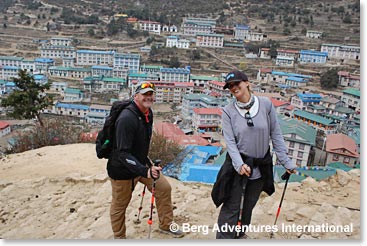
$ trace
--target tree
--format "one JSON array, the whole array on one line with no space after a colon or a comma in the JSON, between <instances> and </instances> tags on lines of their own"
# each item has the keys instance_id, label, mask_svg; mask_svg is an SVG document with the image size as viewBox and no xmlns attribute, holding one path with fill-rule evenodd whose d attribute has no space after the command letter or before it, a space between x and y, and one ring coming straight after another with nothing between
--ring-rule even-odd
<instances>
[{"instance_id":1,"label":"tree","mask_svg":"<svg viewBox=\"0 0 367 246\"><path fill-rule=\"evenodd\" d=\"M352 24L352 20L350 15L346 15L343 20L343 23L350 24Z\"/></svg>"},{"instance_id":2,"label":"tree","mask_svg":"<svg viewBox=\"0 0 367 246\"><path fill-rule=\"evenodd\" d=\"M272 59L275 59L277 56L277 47L275 46L271 46L270 49L269 54Z\"/></svg>"},{"instance_id":3,"label":"tree","mask_svg":"<svg viewBox=\"0 0 367 246\"><path fill-rule=\"evenodd\" d=\"M286 35L292 34L291 33L291 32L289 28L284 28L283 30L283 34Z\"/></svg>"},{"instance_id":4,"label":"tree","mask_svg":"<svg viewBox=\"0 0 367 246\"><path fill-rule=\"evenodd\" d=\"M180 67L181 64L180 63L178 57L174 56L175 57L171 57L169 61L169 67L172 68L176 68Z\"/></svg>"},{"instance_id":5,"label":"tree","mask_svg":"<svg viewBox=\"0 0 367 246\"><path fill-rule=\"evenodd\" d=\"M146 40L146 44L149 45L154 41L155 41L155 38L153 37L148 37Z\"/></svg>"},{"instance_id":6,"label":"tree","mask_svg":"<svg viewBox=\"0 0 367 246\"><path fill-rule=\"evenodd\" d=\"M192 50L190 54L190 59L193 60L198 60L202 57L201 56L200 50Z\"/></svg>"},{"instance_id":7,"label":"tree","mask_svg":"<svg viewBox=\"0 0 367 246\"><path fill-rule=\"evenodd\" d=\"M158 53L158 49L154 44L153 46L152 44L151 49L149 53L149 60L154 61L155 61L155 57Z\"/></svg>"},{"instance_id":8,"label":"tree","mask_svg":"<svg viewBox=\"0 0 367 246\"><path fill-rule=\"evenodd\" d=\"M328 71L321 75L320 82L322 88L325 89L333 89L337 88L338 84L338 71L334 68L329 70Z\"/></svg>"},{"instance_id":9,"label":"tree","mask_svg":"<svg viewBox=\"0 0 367 246\"><path fill-rule=\"evenodd\" d=\"M43 85L36 83L32 75L30 75L24 70L20 70L18 74L19 78L14 78L13 80L17 88L6 98L2 100L1 105L4 107L11 107L12 111L7 115L16 119L30 119L37 118L39 123L43 128L43 123L41 119L40 114L41 110L45 109L53 104L52 96L46 95L44 91L50 88L50 83Z\"/></svg>"},{"instance_id":10,"label":"tree","mask_svg":"<svg viewBox=\"0 0 367 246\"><path fill-rule=\"evenodd\" d=\"M88 31L88 35L92 37L95 36L95 32L93 28L89 28Z\"/></svg>"},{"instance_id":11,"label":"tree","mask_svg":"<svg viewBox=\"0 0 367 246\"><path fill-rule=\"evenodd\" d=\"M119 29L118 24L117 26L116 21L113 17L111 21L110 22L109 24L108 22L107 29L107 35L110 36L114 35L118 33Z\"/></svg>"}]
</instances>

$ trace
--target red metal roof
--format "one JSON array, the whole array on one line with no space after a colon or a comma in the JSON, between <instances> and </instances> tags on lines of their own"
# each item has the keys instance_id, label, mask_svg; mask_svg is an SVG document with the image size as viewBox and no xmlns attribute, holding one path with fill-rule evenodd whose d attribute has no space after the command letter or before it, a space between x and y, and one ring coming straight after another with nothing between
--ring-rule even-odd
<instances>
[{"instance_id":1,"label":"red metal roof","mask_svg":"<svg viewBox=\"0 0 367 246\"><path fill-rule=\"evenodd\" d=\"M329 152L347 156L354 157L358 157L359 155L357 150L357 146L354 140L348 136L344 134L339 133L337 134L333 134L327 135L326 144L326 151Z\"/></svg>"},{"instance_id":2,"label":"red metal roof","mask_svg":"<svg viewBox=\"0 0 367 246\"><path fill-rule=\"evenodd\" d=\"M299 53L299 51L295 50L289 50L281 49L277 49L277 52L294 53Z\"/></svg>"},{"instance_id":3,"label":"red metal roof","mask_svg":"<svg viewBox=\"0 0 367 246\"><path fill-rule=\"evenodd\" d=\"M263 73L271 73L272 71L272 69L270 68L260 68L260 72Z\"/></svg>"},{"instance_id":4,"label":"red metal roof","mask_svg":"<svg viewBox=\"0 0 367 246\"><path fill-rule=\"evenodd\" d=\"M8 123L4 121L0 121L0 129L2 130L10 126L9 125Z\"/></svg>"},{"instance_id":5,"label":"red metal roof","mask_svg":"<svg viewBox=\"0 0 367 246\"><path fill-rule=\"evenodd\" d=\"M178 138L176 142L180 145L195 145L206 146L211 144L208 141L201 137L197 135L186 135L184 136L180 136L180 138Z\"/></svg>"},{"instance_id":6,"label":"red metal roof","mask_svg":"<svg viewBox=\"0 0 367 246\"><path fill-rule=\"evenodd\" d=\"M217 80L213 80L208 82L210 83L208 84L212 84L222 87L225 85L225 82L215 81Z\"/></svg>"},{"instance_id":7,"label":"red metal roof","mask_svg":"<svg viewBox=\"0 0 367 246\"><path fill-rule=\"evenodd\" d=\"M281 101L273 98L270 98L271 102L273 103L274 107L277 107L287 105L290 103L288 102Z\"/></svg>"},{"instance_id":8,"label":"red metal roof","mask_svg":"<svg viewBox=\"0 0 367 246\"><path fill-rule=\"evenodd\" d=\"M158 133L162 135L167 138L171 139L176 136L185 136L185 133L176 125L172 123L166 122L155 122L154 125L154 130Z\"/></svg>"},{"instance_id":9,"label":"red metal roof","mask_svg":"<svg viewBox=\"0 0 367 246\"><path fill-rule=\"evenodd\" d=\"M200 115L207 114L213 115L214 114L220 115L222 114L222 110L219 108L194 108L193 110L195 113Z\"/></svg>"}]
</instances>

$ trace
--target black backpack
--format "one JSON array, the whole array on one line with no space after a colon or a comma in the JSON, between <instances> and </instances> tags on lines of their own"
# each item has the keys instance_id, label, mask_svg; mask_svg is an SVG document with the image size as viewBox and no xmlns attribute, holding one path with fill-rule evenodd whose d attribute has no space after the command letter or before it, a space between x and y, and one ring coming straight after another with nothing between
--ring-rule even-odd
<instances>
[{"instance_id":1,"label":"black backpack","mask_svg":"<svg viewBox=\"0 0 367 246\"><path fill-rule=\"evenodd\" d=\"M96 153L98 158L100 159L105 158L105 159L109 159L113 148L113 143L115 135L115 123L118 117L122 111L123 110L133 102L130 100L124 100L122 101L115 101L112 106L110 112L105 121L103 128L98 133L96 140Z\"/></svg>"}]
</instances>

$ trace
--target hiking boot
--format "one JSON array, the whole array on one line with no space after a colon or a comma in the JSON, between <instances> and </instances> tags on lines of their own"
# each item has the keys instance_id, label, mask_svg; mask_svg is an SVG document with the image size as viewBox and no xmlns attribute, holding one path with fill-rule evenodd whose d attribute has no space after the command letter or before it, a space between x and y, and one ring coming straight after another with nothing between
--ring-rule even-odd
<instances>
[{"instance_id":1,"label":"hiking boot","mask_svg":"<svg viewBox=\"0 0 367 246\"><path fill-rule=\"evenodd\" d=\"M173 230L168 229L166 230L159 228L159 230L160 232L165 234L170 235L175 238L180 238L184 237L184 233L179 229L178 228L172 231Z\"/></svg>"}]
</instances>

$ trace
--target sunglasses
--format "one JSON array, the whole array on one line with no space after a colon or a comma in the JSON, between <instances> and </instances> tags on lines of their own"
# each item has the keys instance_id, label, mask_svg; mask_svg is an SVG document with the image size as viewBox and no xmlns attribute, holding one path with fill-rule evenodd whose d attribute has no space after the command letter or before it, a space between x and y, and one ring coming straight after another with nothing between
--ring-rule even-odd
<instances>
[{"instance_id":1,"label":"sunglasses","mask_svg":"<svg viewBox=\"0 0 367 246\"><path fill-rule=\"evenodd\" d=\"M248 111L245 115L245 119L247 120L247 124L249 127L253 127L254 126L253 119L251 117L249 112Z\"/></svg>"},{"instance_id":2,"label":"sunglasses","mask_svg":"<svg viewBox=\"0 0 367 246\"><path fill-rule=\"evenodd\" d=\"M149 88L153 88L151 89L155 90L155 85L152 83L144 83L140 85L140 88L142 89Z\"/></svg>"}]
</instances>

